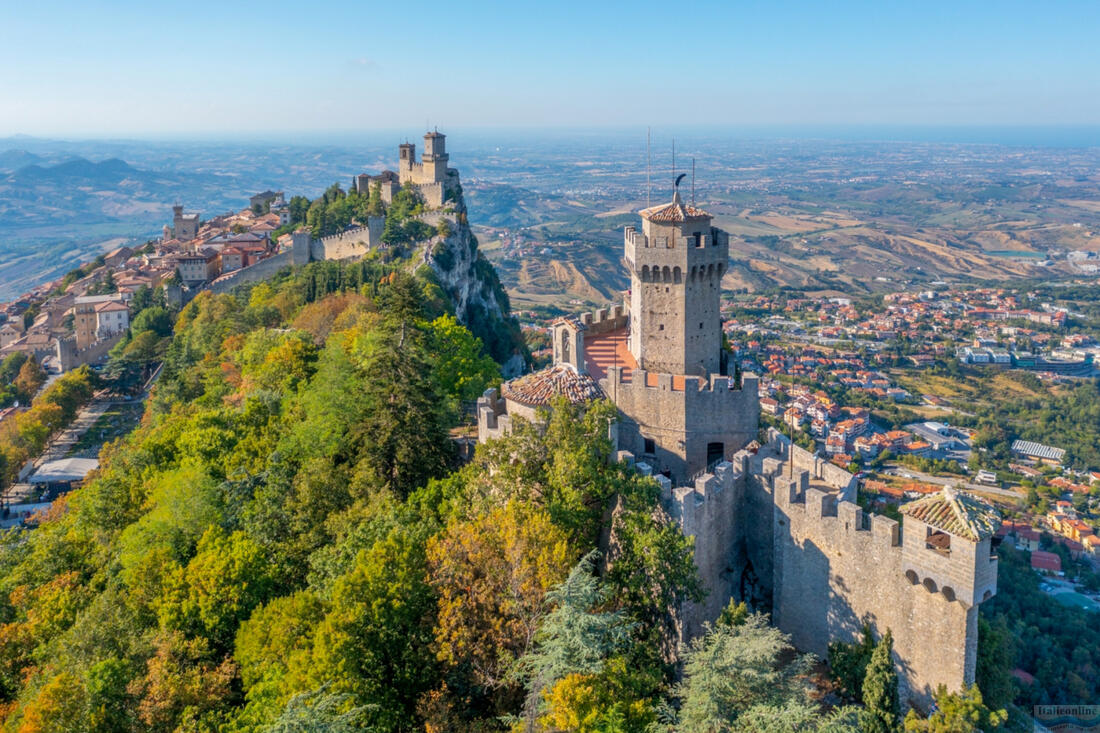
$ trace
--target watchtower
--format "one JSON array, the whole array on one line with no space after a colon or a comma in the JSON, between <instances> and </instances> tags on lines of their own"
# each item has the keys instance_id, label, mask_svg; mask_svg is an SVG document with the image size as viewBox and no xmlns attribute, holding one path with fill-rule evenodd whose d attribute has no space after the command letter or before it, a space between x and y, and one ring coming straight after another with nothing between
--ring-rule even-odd
<instances>
[{"instance_id":1,"label":"watchtower","mask_svg":"<svg viewBox=\"0 0 1100 733\"><path fill-rule=\"evenodd\" d=\"M678 189L670 203L641 210L642 232L626 227L624 248L626 264L631 278L631 329L629 349L641 368L656 372L705 376L720 372L721 332L720 303L721 279L727 268L729 253L728 233L711 226L711 214L682 202Z\"/></svg>"},{"instance_id":2,"label":"watchtower","mask_svg":"<svg viewBox=\"0 0 1100 733\"><path fill-rule=\"evenodd\" d=\"M424 152L422 156L422 163L424 175L424 182L442 182L446 175L449 157L445 149L445 135L436 131L425 134L424 139Z\"/></svg>"},{"instance_id":3,"label":"watchtower","mask_svg":"<svg viewBox=\"0 0 1100 733\"><path fill-rule=\"evenodd\" d=\"M406 142L399 145L399 174L402 182L410 179L413 169L416 164L416 159L415 144Z\"/></svg>"},{"instance_id":4,"label":"watchtower","mask_svg":"<svg viewBox=\"0 0 1100 733\"><path fill-rule=\"evenodd\" d=\"M929 593L940 593L949 602L957 601L970 609L996 594L997 558L992 546L992 537L1001 523L994 509L983 501L945 486L940 492L903 506L902 570L909 583L922 585Z\"/></svg>"}]
</instances>

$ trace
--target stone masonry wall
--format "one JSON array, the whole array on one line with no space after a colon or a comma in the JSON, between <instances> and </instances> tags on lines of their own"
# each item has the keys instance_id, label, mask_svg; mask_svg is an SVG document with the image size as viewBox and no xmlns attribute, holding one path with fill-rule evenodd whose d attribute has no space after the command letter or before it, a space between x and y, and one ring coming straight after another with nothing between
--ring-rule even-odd
<instances>
[{"instance_id":1,"label":"stone masonry wall","mask_svg":"<svg viewBox=\"0 0 1100 733\"><path fill-rule=\"evenodd\" d=\"M211 292L220 294L228 292L240 285L255 282L269 278L281 269L292 265L292 254L291 249L266 258L246 267L233 271L209 284L208 288Z\"/></svg>"},{"instance_id":2,"label":"stone masonry wall","mask_svg":"<svg viewBox=\"0 0 1100 733\"><path fill-rule=\"evenodd\" d=\"M977 609L908 581L903 571L903 553L898 523L881 515L868 518L856 504L809 486L809 473L796 470L792 479L783 465L776 476L763 476L773 490L773 622L791 637L795 647L825 657L829 641L856 641L865 622L870 624L877 638L889 628L894 635L894 650L903 703L927 710L935 687L942 683L950 690L958 690L974 680L977 643Z\"/></svg>"},{"instance_id":3,"label":"stone masonry wall","mask_svg":"<svg viewBox=\"0 0 1100 733\"><path fill-rule=\"evenodd\" d=\"M759 417L756 376L745 374L740 388L732 388L732 378L713 374L709 380L691 376L674 378L672 374L657 374L655 387L646 385L649 373L640 369L632 370L629 381L624 381L623 369L610 366L607 378L601 380L601 389L615 402L623 416L620 425L620 447L645 460L644 438L652 438L656 444L655 469L671 471L674 482L684 482L707 466L707 443L720 442L724 447L724 454L727 459L756 436ZM684 386L678 388L680 378Z\"/></svg>"}]
</instances>

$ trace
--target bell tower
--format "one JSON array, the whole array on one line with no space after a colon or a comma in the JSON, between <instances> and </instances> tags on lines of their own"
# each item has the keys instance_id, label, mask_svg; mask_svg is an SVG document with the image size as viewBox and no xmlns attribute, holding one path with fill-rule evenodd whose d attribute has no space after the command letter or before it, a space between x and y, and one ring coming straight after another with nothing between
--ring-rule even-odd
<instances>
[{"instance_id":1,"label":"bell tower","mask_svg":"<svg viewBox=\"0 0 1100 733\"><path fill-rule=\"evenodd\" d=\"M684 375L704 376L720 373L721 331L720 305L721 279L728 267L729 247L728 233L711 226L711 214L682 201L677 187L671 202L641 210L642 232L628 226L625 233L625 258L631 281L631 327L629 349L640 367L648 371Z\"/></svg>"}]
</instances>

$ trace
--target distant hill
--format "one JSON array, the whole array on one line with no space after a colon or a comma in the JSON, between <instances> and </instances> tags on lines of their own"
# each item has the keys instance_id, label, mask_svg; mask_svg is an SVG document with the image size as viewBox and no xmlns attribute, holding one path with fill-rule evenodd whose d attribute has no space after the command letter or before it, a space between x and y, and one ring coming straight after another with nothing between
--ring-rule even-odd
<instances>
[{"instance_id":1,"label":"distant hill","mask_svg":"<svg viewBox=\"0 0 1100 733\"><path fill-rule=\"evenodd\" d=\"M121 159L113 158L96 163L81 157L76 157L54 165L43 165L36 163L20 167L7 178L11 183L19 185L35 185L61 183L88 185L112 185L129 178L147 178L150 174L133 167ZM32 157L38 158L28 153Z\"/></svg>"},{"instance_id":2,"label":"distant hill","mask_svg":"<svg viewBox=\"0 0 1100 733\"><path fill-rule=\"evenodd\" d=\"M23 149L8 149L0 153L0 173L10 173L22 168L44 162L45 158Z\"/></svg>"}]
</instances>

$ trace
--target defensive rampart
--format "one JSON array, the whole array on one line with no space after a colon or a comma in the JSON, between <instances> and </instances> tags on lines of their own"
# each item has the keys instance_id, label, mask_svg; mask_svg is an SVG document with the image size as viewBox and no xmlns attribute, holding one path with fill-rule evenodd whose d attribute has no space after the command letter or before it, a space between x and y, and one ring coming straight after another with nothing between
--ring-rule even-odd
<instances>
[{"instance_id":1,"label":"defensive rampart","mask_svg":"<svg viewBox=\"0 0 1100 733\"><path fill-rule=\"evenodd\" d=\"M281 269L292 265L292 252L288 250L271 256L245 267L232 271L221 276L209 284L208 289L215 293L225 293L240 285L255 282L269 278Z\"/></svg>"}]
</instances>

